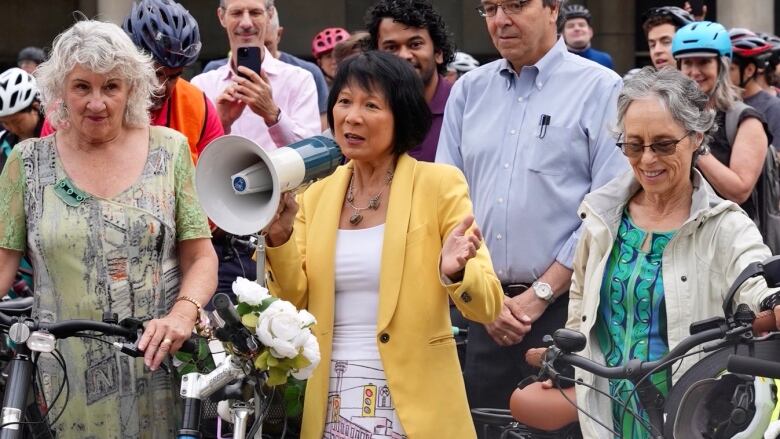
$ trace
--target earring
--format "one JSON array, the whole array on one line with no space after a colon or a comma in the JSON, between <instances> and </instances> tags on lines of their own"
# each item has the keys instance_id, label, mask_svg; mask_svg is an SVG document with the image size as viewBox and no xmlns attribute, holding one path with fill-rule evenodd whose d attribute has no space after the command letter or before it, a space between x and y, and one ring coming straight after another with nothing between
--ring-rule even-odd
<instances>
[{"instance_id":1,"label":"earring","mask_svg":"<svg viewBox=\"0 0 780 439\"><path fill-rule=\"evenodd\" d=\"M69 118L69 111L67 105L63 102L61 100L58 110L58 115L61 121L64 122L68 120Z\"/></svg>"}]
</instances>

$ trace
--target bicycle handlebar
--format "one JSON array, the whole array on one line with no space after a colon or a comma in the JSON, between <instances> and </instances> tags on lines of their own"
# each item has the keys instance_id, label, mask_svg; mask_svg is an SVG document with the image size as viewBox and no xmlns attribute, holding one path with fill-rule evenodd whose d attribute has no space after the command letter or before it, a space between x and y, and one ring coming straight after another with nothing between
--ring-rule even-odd
<instances>
[{"instance_id":1,"label":"bicycle handlebar","mask_svg":"<svg viewBox=\"0 0 780 439\"><path fill-rule=\"evenodd\" d=\"M640 377L680 357L696 346L712 341L724 338L728 335L738 336L752 330L757 333L766 332L776 328L774 313L770 311L763 311L756 316L751 326L741 326L731 329L724 325L714 328L705 330L687 337L660 359L653 361L630 360L623 366L608 367L576 354L562 351L559 346L554 346L555 352L553 362L559 361L579 368L598 376L610 379L622 379L634 377ZM550 372L556 373L554 368L547 360L545 352L543 363ZM564 329L559 331L574 331Z\"/></svg>"},{"instance_id":2,"label":"bicycle handlebar","mask_svg":"<svg viewBox=\"0 0 780 439\"><path fill-rule=\"evenodd\" d=\"M730 372L770 378L780 379L780 363L746 356L732 354L729 356L727 364L727 370Z\"/></svg>"},{"instance_id":3,"label":"bicycle handlebar","mask_svg":"<svg viewBox=\"0 0 780 439\"><path fill-rule=\"evenodd\" d=\"M105 335L116 336L120 336L135 343L139 335L138 328L111 323L82 319L68 320L60 322L50 323L33 321L28 319L23 321L31 331L43 330L50 333L59 339L77 336L82 332L89 331L99 332ZM179 350L183 352L194 353L198 351L198 344L191 338L184 342L182 346ZM8 329L19 320L0 312L0 327Z\"/></svg>"}]
</instances>

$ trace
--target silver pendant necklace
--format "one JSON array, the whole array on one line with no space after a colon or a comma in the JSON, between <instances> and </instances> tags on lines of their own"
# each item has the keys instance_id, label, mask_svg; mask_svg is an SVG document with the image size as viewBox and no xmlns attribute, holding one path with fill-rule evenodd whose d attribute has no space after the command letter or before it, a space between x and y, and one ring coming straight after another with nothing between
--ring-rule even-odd
<instances>
[{"instance_id":1,"label":"silver pendant necklace","mask_svg":"<svg viewBox=\"0 0 780 439\"><path fill-rule=\"evenodd\" d=\"M346 198L348 206L354 211L349 219L350 225L357 226L363 219L361 212L367 210L378 210L381 202L381 197L386 187L388 187L393 177L394 171L391 167L387 172L385 179L385 183L380 192L370 198L366 207L358 207L353 204L354 200L354 170L351 177Z\"/></svg>"}]
</instances>

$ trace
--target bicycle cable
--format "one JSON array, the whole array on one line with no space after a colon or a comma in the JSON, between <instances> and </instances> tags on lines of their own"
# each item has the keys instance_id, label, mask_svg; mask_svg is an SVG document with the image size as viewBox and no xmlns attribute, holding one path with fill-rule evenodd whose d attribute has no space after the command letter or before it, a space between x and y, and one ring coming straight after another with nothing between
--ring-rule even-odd
<instances>
[{"instance_id":1,"label":"bicycle cable","mask_svg":"<svg viewBox=\"0 0 780 439\"><path fill-rule=\"evenodd\" d=\"M703 353L705 351L703 348L696 351L690 352L668 360L663 362L652 369L642 376L642 378L635 384L633 389L626 399L626 401L630 401L636 394L640 386L646 379L659 370L668 366L687 357ZM619 419L623 419L626 413L625 406L619 415ZM725 349L725 347L715 350L714 353L715 353L722 349ZM648 430L652 435L655 431Z\"/></svg>"},{"instance_id":2,"label":"bicycle cable","mask_svg":"<svg viewBox=\"0 0 780 439\"><path fill-rule=\"evenodd\" d=\"M576 409L607 430L617 438L622 439L622 435L621 435L607 426L595 417L591 415L581 408L565 394L559 383L555 382L556 387L564 398ZM560 376L557 378L577 384L583 385L609 397L609 398L614 400L620 404L624 404L622 402L600 390L596 389L596 387L568 377Z\"/></svg>"},{"instance_id":3,"label":"bicycle cable","mask_svg":"<svg viewBox=\"0 0 780 439\"><path fill-rule=\"evenodd\" d=\"M57 417L54 422L50 422L45 419L38 421L31 421L27 420L23 421L17 421L0 424L0 430L12 425L30 425L45 424L49 429L51 425L58 420L60 416L64 413L64 406L63 409ZM65 379L58 390L58 392L54 399L52 404L54 404L60 395L64 385L66 389L66 402L69 395L69 384L67 378L67 374L65 374ZM64 360L58 357L52 353L56 360L64 371L66 371ZM38 388L41 392L40 394L44 402L49 409L53 406L49 406L45 399L45 395L42 393L42 389ZM46 416L41 416L44 418L48 417L51 410L48 410ZM37 358L36 356L35 368L37 372ZM34 401L33 404L38 403ZM26 416L25 412L24 416Z\"/></svg>"},{"instance_id":4,"label":"bicycle cable","mask_svg":"<svg viewBox=\"0 0 780 439\"><path fill-rule=\"evenodd\" d=\"M47 413L46 418L50 418L53 409L61 394L64 386L65 392L65 397L62 408L53 420L49 421L49 425L55 425L56 423L64 413L67 407L70 395L70 388L66 364L59 350L54 349L51 354L54 359L58 362L62 370L63 376L63 381L57 394L53 400Z\"/></svg>"}]
</instances>

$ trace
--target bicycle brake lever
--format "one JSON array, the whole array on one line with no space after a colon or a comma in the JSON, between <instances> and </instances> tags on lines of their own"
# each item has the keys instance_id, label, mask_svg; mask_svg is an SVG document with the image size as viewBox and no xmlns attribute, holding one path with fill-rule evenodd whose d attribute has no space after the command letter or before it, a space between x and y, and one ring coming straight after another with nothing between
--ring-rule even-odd
<instances>
[{"instance_id":1,"label":"bicycle brake lever","mask_svg":"<svg viewBox=\"0 0 780 439\"><path fill-rule=\"evenodd\" d=\"M139 350L135 344L114 342L113 341L112 345L119 350L124 354L134 358L140 358L144 356L143 352ZM160 365L160 368L167 374L171 373L170 369L163 361Z\"/></svg>"}]
</instances>

